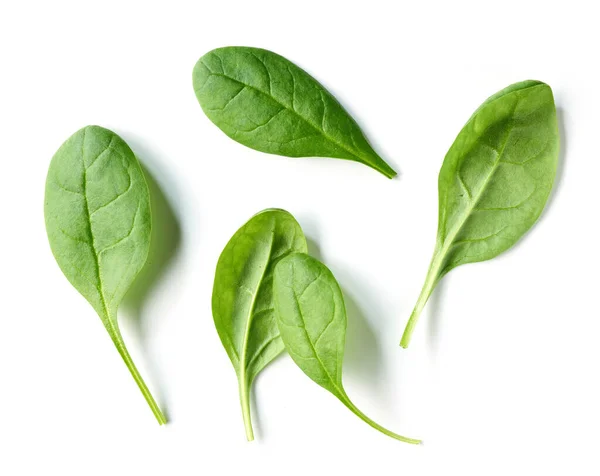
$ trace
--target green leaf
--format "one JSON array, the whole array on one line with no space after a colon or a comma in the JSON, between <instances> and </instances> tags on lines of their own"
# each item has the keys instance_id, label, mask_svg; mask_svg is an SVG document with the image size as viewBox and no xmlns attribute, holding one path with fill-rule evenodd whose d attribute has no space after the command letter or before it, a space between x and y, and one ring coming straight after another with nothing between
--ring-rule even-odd
<instances>
[{"instance_id":1,"label":"green leaf","mask_svg":"<svg viewBox=\"0 0 600 476\"><path fill-rule=\"evenodd\" d=\"M390 179L397 174L371 147L356 122L330 93L306 72L281 56L266 50L247 47L226 47L213 50L200 58L193 71L193 83L197 98L202 108L211 121L230 137L238 142L258 151L292 157L330 157L360 162L380 172Z\"/></svg>"},{"instance_id":2,"label":"green leaf","mask_svg":"<svg viewBox=\"0 0 600 476\"><path fill-rule=\"evenodd\" d=\"M234 234L220 255L216 269L212 300L212 309L215 325L222 343L237 373L240 398L247 439L251 441L254 437L252 428L249 401L252 382L261 370L282 352L284 348L274 316L272 287L273 269L276 263L292 251L306 252L307 246L303 232L293 216L284 210L267 209L254 216Z\"/></svg>"},{"instance_id":3,"label":"green leaf","mask_svg":"<svg viewBox=\"0 0 600 476\"><path fill-rule=\"evenodd\" d=\"M374 428L391 437L408 443L419 444L419 440L403 437L384 428L366 416L351 402L344 389L342 382L342 372L347 322L346 313L342 292L331 271L316 259L301 253L293 253L279 262L275 269L273 288L276 318L285 347L294 361L307 376L334 395L348 408L360 418Z\"/></svg>"},{"instance_id":4,"label":"green leaf","mask_svg":"<svg viewBox=\"0 0 600 476\"><path fill-rule=\"evenodd\" d=\"M45 222L51 249L61 269L69 281L87 300L99 315L111 338L160 424L165 424L166 420L136 368L124 344L117 321L117 309L126 292L146 261L150 243L151 222L149 193L140 165L128 145L115 133L97 126L88 126L75 133L61 146L52 159L48 172L45 195Z\"/></svg>"},{"instance_id":5,"label":"green leaf","mask_svg":"<svg viewBox=\"0 0 600 476\"><path fill-rule=\"evenodd\" d=\"M543 210L551 191L556 172L559 148L559 137L555 107L551 87L538 81L524 81L510 86L491 97L480 106L461 131L448 152L439 175L439 216L436 246L424 286L402 337L401 346L407 348L419 316L435 286L444 275L459 265L491 259L513 246L536 222Z\"/></svg>"}]
</instances>

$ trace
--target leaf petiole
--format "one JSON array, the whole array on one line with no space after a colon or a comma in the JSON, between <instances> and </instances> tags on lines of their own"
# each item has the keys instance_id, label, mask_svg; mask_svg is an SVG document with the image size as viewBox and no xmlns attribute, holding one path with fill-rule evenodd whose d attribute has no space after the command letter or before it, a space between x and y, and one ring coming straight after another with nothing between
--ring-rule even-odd
<instances>
[{"instance_id":1,"label":"leaf petiole","mask_svg":"<svg viewBox=\"0 0 600 476\"><path fill-rule=\"evenodd\" d=\"M340 398L343 404L362 420L378 431L397 440L411 444L419 445L422 444L422 440L415 439L406 437L393 432L383 427L371 419L358 409L347 396L344 398Z\"/></svg>"},{"instance_id":2,"label":"leaf petiole","mask_svg":"<svg viewBox=\"0 0 600 476\"><path fill-rule=\"evenodd\" d=\"M151 409L159 424L159 425L163 425L167 423L167 419L154 399L151 393L140 374L127 350L122 338L119 332L113 332L109 331L111 338L123 360Z\"/></svg>"},{"instance_id":3,"label":"leaf petiole","mask_svg":"<svg viewBox=\"0 0 600 476\"><path fill-rule=\"evenodd\" d=\"M399 345L404 348L407 348L410 342L415 327L423 309L440 278L439 273L445 254L444 252L436 252L434 255L429 268L425 282L405 329Z\"/></svg>"},{"instance_id":4,"label":"leaf petiole","mask_svg":"<svg viewBox=\"0 0 600 476\"><path fill-rule=\"evenodd\" d=\"M239 387L240 401L242 409L242 413L245 429L247 441L254 441L254 435L252 426L250 406L249 399L248 388L245 377L239 379Z\"/></svg>"}]
</instances>

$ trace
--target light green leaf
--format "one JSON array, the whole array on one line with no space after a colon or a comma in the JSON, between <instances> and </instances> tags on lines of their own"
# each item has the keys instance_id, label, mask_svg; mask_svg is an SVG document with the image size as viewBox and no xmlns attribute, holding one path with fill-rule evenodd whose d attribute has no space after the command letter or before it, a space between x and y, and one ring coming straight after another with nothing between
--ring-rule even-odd
<instances>
[{"instance_id":1,"label":"light green leaf","mask_svg":"<svg viewBox=\"0 0 600 476\"><path fill-rule=\"evenodd\" d=\"M306 252L307 246L303 232L293 216L283 210L267 209L254 216L234 234L220 255L216 269L212 300L213 319L220 338L237 373L243 417L248 441L254 440L250 411L250 390L253 380L261 370L284 350L273 312L273 296L272 291L273 269L276 263L292 251Z\"/></svg>"},{"instance_id":2,"label":"light green leaf","mask_svg":"<svg viewBox=\"0 0 600 476\"><path fill-rule=\"evenodd\" d=\"M390 179L397 174L371 147L356 122L330 93L306 72L281 56L266 50L247 47L226 47L213 50L200 58L193 71L193 83L197 98L202 108L211 121L231 138L249 147L259 151L291 157L328 157L345 159L362 163L380 172Z\"/></svg>"},{"instance_id":3,"label":"light green leaf","mask_svg":"<svg viewBox=\"0 0 600 476\"><path fill-rule=\"evenodd\" d=\"M401 346L407 347L419 316L438 281L447 273L459 265L491 259L513 246L536 222L543 210L551 191L556 172L559 148L559 137L555 106L550 86L537 81L524 81L510 86L491 97L480 106L461 131L447 154L439 175L439 214L437 242L425 284L402 337Z\"/></svg>"},{"instance_id":4,"label":"light green leaf","mask_svg":"<svg viewBox=\"0 0 600 476\"><path fill-rule=\"evenodd\" d=\"M331 271L316 259L301 253L294 253L281 260L275 269L273 288L276 318L284 344L293 360L307 376L334 395L357 416L374 428L391 437L408 443L419 444L419 440L408 438L389 431L369 418L354 405L345 392L342 381L342 372L347 322L345 306L341 290Z\"/></svg>"},{"instance_id":5,"label":"light green leaf","mask_svg":"<svg viewBox=\"0 0 600 476\"><path fill-rule=\"evenodd\" d=\"M75 133L61 146L52 159L47 177L45 197L45 217L47 233L52 251L61 269L69 281L88 301L96 311L160 424L166 423L166 419L150 393L127 351L118 326L117 309L126 292L145 263L149 250L151 226L150 201L147 186L139 164L129 146L115 133L97 126L88 126Z\"/></svg>"}]
</instances>

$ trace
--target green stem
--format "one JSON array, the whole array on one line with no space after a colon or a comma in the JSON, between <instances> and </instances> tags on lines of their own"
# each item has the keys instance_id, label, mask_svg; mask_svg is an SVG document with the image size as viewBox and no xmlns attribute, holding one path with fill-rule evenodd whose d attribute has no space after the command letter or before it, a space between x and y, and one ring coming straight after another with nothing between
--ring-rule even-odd
<instances>
[{"instance_id":1,"label":"green stem","mask_svg":"<svg viewBox=\"0 0 600 476\"><path fill-rule=\"evenodd\" d=\"M241 374L239 381L239 389L240 401L242 409L242 414L246 433L246 437L249 442L254 440L254 435L252 425L250 407L249 389L246 380L245 374Z\"/></svg>"},{"instance_id":2,"label":"green stem","mask_svg":"<svg viewBox=\"0 0 600 476\"><path fill-rule=\"evenodd\" d=\"M346 397L341 399L342 403L348 408L356 415L372 427L376 429L384 434L393 438L397 440L411 444L417 445L422 444L421 440L405 437L388 430L375 422L368 417L357 408L351 401L348 397Z\"/></svg>"},{"instance_id":3,"label":"green stem","mask_svg":"<svg viewBox=\"0 0 600 476\"><path fill-rule=\"evenodd\" d=\"M118 351L138 386L151 409L159 424L160 425L166 424L167 420L160 408L154 399L151 393L140 374L126 348L123 340L118 330L116 329L108 330L114 343Z\"/></svg>"},{"instance_id":4,"label":"green stem","mask_svg":"<svg viewBox=\"0 0 600 476\"><path fill-rule=\"evenodd\" d=\"M400 344L400 347L407 348L411 340L414 329L422 311L438 281L440 277L439 273L445 253L436 251L431 262L424 285L404 331Z\"/></svg>"}]
</instances>

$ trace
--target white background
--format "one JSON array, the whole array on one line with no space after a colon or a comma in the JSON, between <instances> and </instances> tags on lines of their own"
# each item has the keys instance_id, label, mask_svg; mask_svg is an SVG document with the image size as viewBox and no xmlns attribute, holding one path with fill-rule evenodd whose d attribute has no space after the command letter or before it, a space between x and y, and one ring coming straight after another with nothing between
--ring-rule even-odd
<instances>
[{"instance_id":1,"label":"white background","mask_svg":"<svg viewBox=\"0 0 600 476\"><path fill-rule=\"evenodd\" d=\"M550 474L597 475L600 419L598 285L599 68L597 15L589 2L512 1L334 2L323 1L95 2L3 1L0 7L1 272L0 383L0 475L98 475L295 474L512 475ZM245 442L234 372L213 326L210 301L215 263L228 238L253 214L267 207L285 208L297 217L310 241L311 251L331 268L345 292L350 316L344 378L348 393L365 412L390 429L426 441L420 448L384 437L353 416L336 399L304 376L287 356L279 359L258 378L253 395L256 442ZM553 87L563 139L555 191L539 223L516 247L493 261L460 267L444 279L425 310L408 351L397 345L423 281L433 247L437 222L437 174L447 149L474 109L495 91L524 78L544 80ZM130 351L172 421L159 427L91 307L63 277L51 254L43 225L44 178L52 155L69 135L87 124L100 124L120 134L137 154L153 181L153 204L158 213L156 252L141 281L121 308L120 319ZM359 164L333 159L286 159L255 152L227 138L203 114L193 94L191 75L196 59L213 48L228 45L258 46L278 52L307 70L332 91L357 120L377 150L401 175L392 181Z\"/></svg>"}]
</instances>

